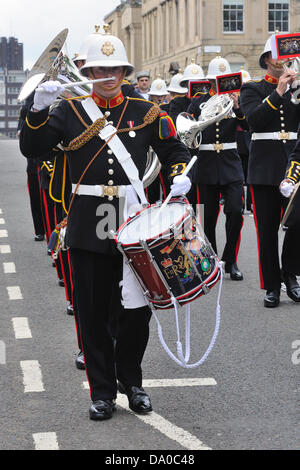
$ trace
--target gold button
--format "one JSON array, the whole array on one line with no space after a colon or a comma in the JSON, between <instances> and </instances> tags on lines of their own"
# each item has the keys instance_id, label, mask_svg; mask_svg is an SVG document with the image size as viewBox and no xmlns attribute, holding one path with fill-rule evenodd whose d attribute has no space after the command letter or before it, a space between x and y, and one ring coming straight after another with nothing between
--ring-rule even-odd
<instances>
[{"instance_id":1,"label":"gold button","mask_svg":"<svg viewBox=\"0 0 300 470\"><path fill-rule=\"evenodd\" d=\"M284 123L283 123L281 123L281 127L283 127L284 129L285 125Z\"/></svg>"},{"instance_id":2,"label":"gold button","mask_svg":"<svg viewBox=\"0 0 300 470\"><path fill-rule=\"evenodd\" d=\"M216 138L219 138L219 134L216 134Z\"/></svg>"},{"instance_id":3,"label":"gold button","mask_svg":"<svg viewBox=\"0 0 300 470\"><path fill-rule=\"evenodd\" d=\"M109 168L108 173L109 175L113 175L114 174L114 170L110 169Z\"/></svg>"},{"instance_id":4,"label":"gold button","mask_svg":"<svg viewBox=\"0 0 300 470\"><path fill-rule=\"evenodd\" d=\"M280 110L280 114L283 114L285 112L282 110Z\"/></svg>"},{"instance_id":5,"label":"gold button","mask_svg":"<svg viewBox=\"0 0 300 470\"><path fill-rule=\"evenodd\" d=\"M280 118L283 122L284 118L284 117L280 117Z\"/></svg>"},{"instance_id":6,"label":"gold button","mask_svg":"<svg viewBox=\"0 0 300 470\"><path fill-rule=\"evenodd\" d=\"M114 152L110 149L108 149L107 153L110 155L114 154L112 153Z\"/></svg>"},{"instance_id":7,"label":"gold button","mask_svg":"<svg viewBox=\"0 0 300 470\"><path fill-rule=\"evenodd\" d=\"M110 201L114 200L113 199L113 196L109 196L108 199Z\"/></svg>"},{"instance_id":8,"label":"gold button","mask_svg":"<svg viewBox=\"0 0 300 470\"><path fill-rule=\"evenodd\" d=\"M109 186L112 186L114 184L113 180L109 180L108 183Z\"/></svg>"},{"instance_id":9,"label":"gold button","mask_svg":"<svg viewBox=\"0 0 300 470\"><path fill-rule=\"evenodd\" d=\"M109 160L108 158L108 163L111 164L115 163L114 162L114 161L111 157Z\"/></svg>"}]
</instances>

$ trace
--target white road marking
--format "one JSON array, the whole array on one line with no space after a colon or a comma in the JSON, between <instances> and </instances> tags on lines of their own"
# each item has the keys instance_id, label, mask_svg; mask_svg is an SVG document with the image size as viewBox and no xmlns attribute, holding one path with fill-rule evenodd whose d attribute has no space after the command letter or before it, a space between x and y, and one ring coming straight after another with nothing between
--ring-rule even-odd
<instances>
[{"instance_id":1,"label":"white road marking","mask_svg":"<svg viewBox=\"0 0 300 470\"><path fill-rule=\"evenodd\" d=\"M43 383L42 378L41 370L39 362L35 360L26 360L24 361L20 361L20 363L23 375L24 393L36 392L40 392L45 391Z\"/></svg>"},{"instance_id":2,"label":"white road marking","mask_svg":"<svg viewBox=\"0 0 300 470\"><path fill-rule=\"evenodd\" d=\"M23 299L23 298L20 287L18 286L8 286L7 289L10 301L11 300L18 300Z\"/></svg>"},{"instance_id":3,"label":"white road marking","mask_svg":"<svg viewBox=\"0 0 300 470\"><path fill-rule=\"evenodd\" d=\"M14 273L16 273L16 269L15 264L14 262L4 262L3 265L3 269L5 274Z\"/></svg>"},{"instance_id":4,"label":"white road marking","mask_svg":"<svg viewBox=\"0 0 300 470\"><path fill-rule=\"evenodd\" d=\"M35 450L59 450L56 433L54 432L47 432L45 433L37 433L33 434L33 438L35 445Z\"/></svg>"},{"instance_id":5,"label":"white road marking","mask_svg":"<svg viewBox=\"0 0 300 470\"><path fill-rule=\"evenodd\" d=\"M3 229L4 230L0 230L0 238L6 238L8 237L8 233L7 230Z\"/></svg>"},{"instance_id":6,"label":"white road marking","mask_svg":"<svg viewBox=\"0 0 300 470\"><path fill-rule=\"evenodd\" d=\"M212 378L184 378L182 379L155 379L143 380L143 387L147 388L147 387L151 388L166 387L179 387L202 386L214 386L218 383ZM83 384L83 389L89 389L89 384L86 380Z\"/></svg>"},{"instance_id":7,"label":"white road marking","mask_svg":"<svg viewBox=\"0 0 300 470\"><path fill-rule=\"evenodd\" d=\"M3 224L1 225L5 224L5 219L4 218L0 218L0 224Z\"/></svg>"},{"instance_id":8,"label":"white road marking","mask_svg":"<svg viewBox=\"0 0 300 470\"><path fill-rule=\"evenodd\" d=\"M27 339L32 338L32 336L31 331L29 327L28 318L24 317L14 317L16 318L12 318L12 321L16 339Z\"/></svg>"},{"instance_id":9,"label":"white road marking","mask_svg":"<svg viewBox=\"0 0 300 470\"><path fill-rule=\"evenodd\" d=\"M11 250L10 245L0 245L0 253L3 254L11 253Z\"/></svg>"},{"instance_id":10,"label":"white road marking","mask_svg":"<svg viewBox=\"0 0 300 470\"><path fill-rule=\"evenodd\" d=\"M117 404L123 408L127 411L132 414L145 423L151 426L166 436L170 439L177 442L183 447L189 450L211 450L211 448L207 446L201 441L190 433L168 421L161 416L154 412L144 415L133 413L128 407L128 401L125 395L118 394L117 400Z\"/></svg>"},{"instance_id":11,"label":"white road marking","mask_svg":"<svg viewBox=\"0 0 300 470\"><path fill-rule=\"evenodd\" d=\"M205 386L218 385L214 378L184 378L182 379L157 379L143 380L143 387L155 388L156 387L180 387L201 386Z\"/></svg>"}]
</instances>

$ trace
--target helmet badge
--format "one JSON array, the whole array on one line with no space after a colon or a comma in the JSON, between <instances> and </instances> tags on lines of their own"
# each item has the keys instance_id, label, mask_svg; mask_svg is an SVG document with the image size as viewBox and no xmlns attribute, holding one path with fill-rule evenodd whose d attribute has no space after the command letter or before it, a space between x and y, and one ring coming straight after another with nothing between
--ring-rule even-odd
<instances>
[{"instance_id":1,"label":"helmet badge","mask_svg":"<svg viewBox=\"0 0 300 470\"><path fill-rule=\"evenodd\" d=\"M218 69L222 72L226 71L226 65L223 63L221 63L218 68L220 68Z\"/></svg>"},{"instance_id":2,"label":"helmet badge","mask_svg":"<svg viewBox=\"0 0 300 470\"><path fill-rule=\"evenodd\" d=\"M108 41L104 43L101 50L104 55L108 56L112 55L115 51L115 48L111 42Z\"/></svg>"}]
</instances>

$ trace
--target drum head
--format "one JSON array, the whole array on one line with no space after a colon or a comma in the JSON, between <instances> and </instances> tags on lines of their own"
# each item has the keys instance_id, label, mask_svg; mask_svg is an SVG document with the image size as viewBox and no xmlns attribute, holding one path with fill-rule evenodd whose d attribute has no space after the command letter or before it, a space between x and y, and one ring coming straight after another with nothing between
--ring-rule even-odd
<instances>
[{"instance_id":1,"label":"drum head","mask_svg":"<svg viewBox=\"0 0 300 470\"><path fill-rule=\"evenodd\" d=\"M162 233L168 232L171 226L178 223L183 219L187 212L187 204L183 202L171 202L160 211L161 206L157 205L150 206L142 211L132 219L128 221L121 229L118 235L118 241L124 245L137 243L141 240L146 240L155 238Z\"/></svg>"}]
</instances>

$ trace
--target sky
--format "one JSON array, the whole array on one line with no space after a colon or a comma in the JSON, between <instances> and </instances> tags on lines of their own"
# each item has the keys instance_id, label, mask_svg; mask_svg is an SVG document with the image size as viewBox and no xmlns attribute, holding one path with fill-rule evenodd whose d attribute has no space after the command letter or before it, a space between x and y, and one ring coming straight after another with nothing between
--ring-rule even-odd
<instances>
[{"instance_id":1,"label":"sky","mask_svg":"<svg viewBox=\"0 0 300 470\"><path fill-rule=\"evenodd\" d=\"M122 2L119 0L50 0L46 1L36 0L0 0L1 5L0 12L0 37L4 36L8 37L12 36L17 38L19 42L23 43L24 57L24 68L30 70L43 51L59 32L66 28L69 30L66 42L69 57L73 58L75 53L78 53L81 44L87 36L95 31L94 25L98 25L102 26L104 22L103 17L114 9Z\"/></svg>"}]
</instances>

